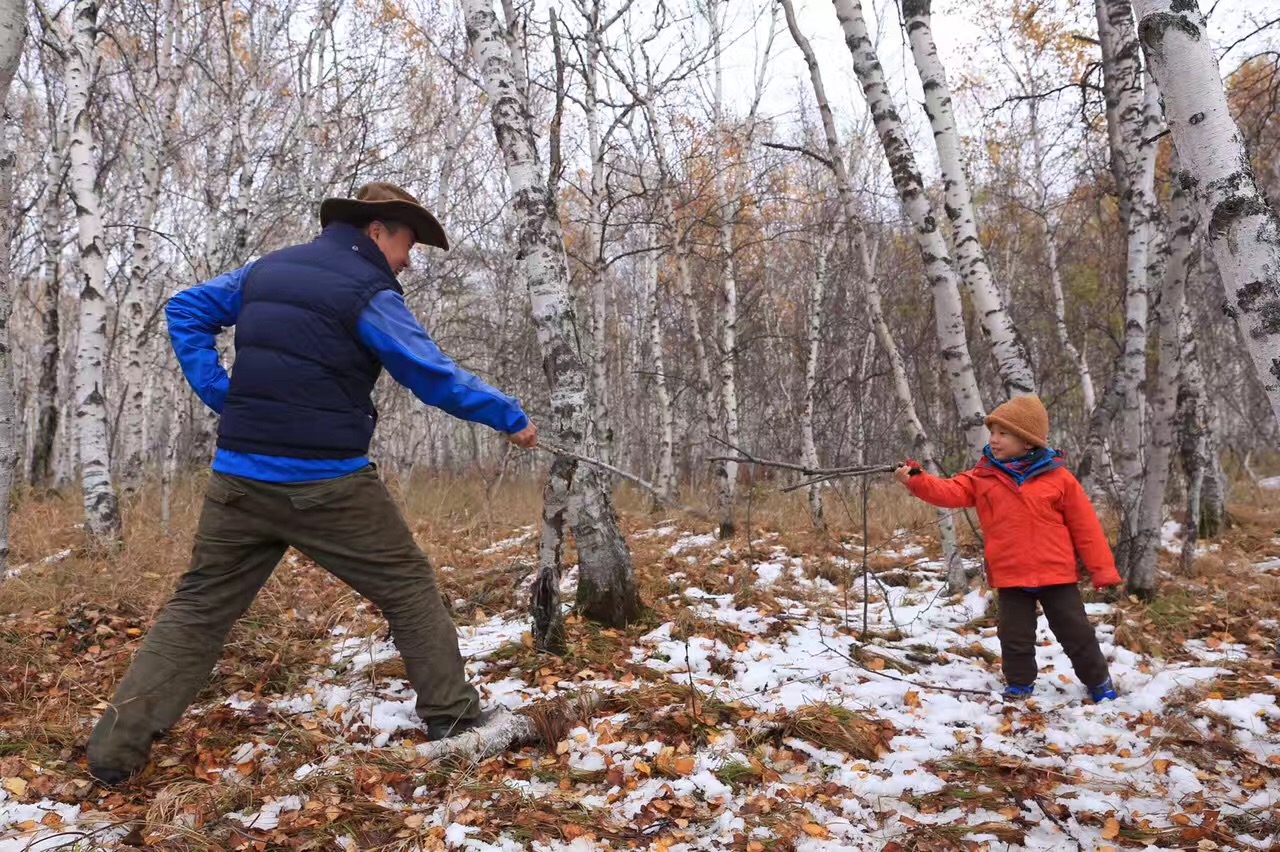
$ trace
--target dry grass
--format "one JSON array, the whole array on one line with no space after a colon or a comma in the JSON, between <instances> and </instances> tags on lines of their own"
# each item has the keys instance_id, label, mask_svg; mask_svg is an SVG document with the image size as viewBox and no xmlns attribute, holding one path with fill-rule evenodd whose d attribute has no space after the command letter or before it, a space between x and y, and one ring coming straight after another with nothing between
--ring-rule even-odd
<instances>
[{"instance_id":1,"label":"dry grass","mask_svg":"<svg viewBox=\"0 0 1280 852\"><path fill-rule=\"evenodd\" d=\"M898 733L892 724L869 713L854 711L842 706L825 703L804 705L787 716L782 728L783 736L796 736L821 748L837 750L859 759L875 760L887 753L889 741Z\"/></svg>"}]
</instances>

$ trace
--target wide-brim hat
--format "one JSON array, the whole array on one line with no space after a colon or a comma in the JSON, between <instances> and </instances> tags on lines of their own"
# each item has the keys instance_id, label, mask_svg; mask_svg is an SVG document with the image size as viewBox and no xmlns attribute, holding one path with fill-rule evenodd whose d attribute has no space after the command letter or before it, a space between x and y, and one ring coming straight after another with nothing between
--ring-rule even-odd
<instances>
[{"instance_id":1,"label":"wide-brim hat","mask_svg":"<svg viewBox=\"0 0 1280 852\"><path fill-rule=\"evenodd\" d=\"M449 244L442 225L416 198L399 186L384 182L369 182L358 188L355 198L327 198L322 202L319 215L322 228L337 220L362 227L375 220L396 222L411 228L415 236L415 242L448 249Z\"/></svg>"}]
</instances>

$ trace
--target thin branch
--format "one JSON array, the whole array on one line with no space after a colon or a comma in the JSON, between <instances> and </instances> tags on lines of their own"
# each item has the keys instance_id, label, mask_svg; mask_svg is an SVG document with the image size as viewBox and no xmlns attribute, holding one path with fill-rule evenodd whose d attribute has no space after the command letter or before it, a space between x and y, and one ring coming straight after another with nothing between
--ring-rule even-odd
<instances>
[{"instance_id":1,"label":"thin branch","mask_svg":"<svg viewBox=\"0 0 1280 852\"><path fill-rule=\"evenodd\" d=\"M1220 52L1218 55L1219 62L1233 50L1254 36L1280 23L1280 18L1274 18L1258 26L1250 32L1239 38Z\"/></svg>"},{"instance_id":2,"label":"thin branch","mask_svg":"<svg viewBox=\"0 0 1280 852\"><path fill-rule=\"evenodd\" d=\"M783 143L767 141L762 142L763 147L799 153L812 159L824 165L829 169L833 169L834 165L830 159L814 151L803 146L796 146Z\"/></svg>"},{"instance_id":3,"label":"thin branch","mask_svg":"<svg viewBox=\"0 0 1280 852\"><path fill-rule=\"evenodd\" d=\"M562 50L557 16L553 7L549 13L549 19L555 67L555 103L549 134L548 196L554 198L556 189L564 168L561 149L561 134L566 88L565 62Z\"/></svg>"},{"instance_id":4,"label":"thin branch","mask_svg":"<svg viewBox=\"0 0 1280 852\"><path fill-rule=\"evenodd\" d=\"M562 448L541 441L533 448L552 454L564 457L595 466L626 479L640 487L661 503L704 521L716 522L715 518L697 509L680 504L664 494L654 485L636 475L596 459L584 456Z\"/></svg>"},{"instance_id":5,"label":"thin branch","mask_svg":"<svg viewBox=\"0 0 1280 852\"><path fill-rule=\"evenodd\" d=\"M1143 138L1140 143L1140 146L1144 147L1157 141L1170 134L1170 130L1167 128L1150 137Z\"/></svg>"}]
</instances>

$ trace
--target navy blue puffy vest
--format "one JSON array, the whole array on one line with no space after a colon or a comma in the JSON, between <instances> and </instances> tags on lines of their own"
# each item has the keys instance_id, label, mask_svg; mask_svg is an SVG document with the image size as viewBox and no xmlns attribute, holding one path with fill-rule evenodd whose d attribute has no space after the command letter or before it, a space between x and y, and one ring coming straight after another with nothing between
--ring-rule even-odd
<instances>
[{"instance_id":1,"label":"navy blue puffy vest","mask_svg":"<svg viewBox=\"0 0 1280 852\"><path fill-rule=\"evenodd\" d=\"M370 397L382 369L379 360L359 339L355 323L374 294L387 289L402 292L379 247L363 233L346 223L332 223L312 242L282 249L256 260L245 279L235 335L236 356L219 428L218 447L231 451L309 459L358 457L367 453L378 415Z\"/></svg>"}]
</instances>

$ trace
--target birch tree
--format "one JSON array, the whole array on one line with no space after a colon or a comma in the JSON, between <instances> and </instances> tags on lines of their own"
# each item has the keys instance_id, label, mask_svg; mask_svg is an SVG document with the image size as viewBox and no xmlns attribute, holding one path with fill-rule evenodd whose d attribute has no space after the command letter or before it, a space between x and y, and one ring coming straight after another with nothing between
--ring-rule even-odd
<instances>
[{"instance_id":1,"label":"birch tree","mask_svg":"<svg viewBox=\"0 0 1280 852\"><path fill-rule=\"evenodd\" d=\"M738 146L742 157L748 156L754 137L757 111L764 91L770 54L776 30L776 14L771 16L769 31L756 75L751 105L744 122L745 138L734 141L726 123L723 95L722 30L721 11L709 4L705 12L710 27L714 69L712 114L713 130L720 138L718 164L714 173L714 187L720 209L719 246L722 256L720 331L720 390L727 443L733 447L741 447L739 404L737 385L738 331L738 289L737 252L734 245L734 228L741 206L736 196L736 173L740 168L729 148ZM731 538L734 533L733 505L738 469L737 461L717 461L715 471L718 482L720 519L719 538Z\"/></svg>"},{"instance_id":2,"label":"birch tree","mask_svg":"<svg viewBox=\"0 0 1280 852\"><path fill-rule=\"evenodd\" d=\"M834 248L834 240L824 239L814 246L815 268L809 287L806 312L806 345L803 386L803 404L800 423L802 463L811 469L817 469L819 464L814 432L815 395L820 351L824 297L826 284L829 255ZM825 530L821 484L813 484L806 489L811 518L816 528Z\"/></svg>"},{"instance_id":3,"label":"birch tree","mask_svg":"<svg viewBox=\"0 0 1280 852\"><path fill-rule=\"evenodd\" d=\"M1080 469L1081 480L1089 487L1097 458L1103 451L1107 433L1116 417L1121 416L1121 427L1114 451L1121 503L1127 520L1119 541L1122 548L1131 542L1141 479L1142 390L1145 380L1148 307L1147 267L1152 221L1152 200L1156 143L1149 138L1144 145L1144 128L1155 128L1159 117L1158 93L1152 80L1144 89L1140 54L1129 0L1096 0L1096 12L1103 63L1102 67L1112 171L1116 183L1120 215L1126 229L1125 318L1122 352L1106 394L1093 414Z\"/></svg>"},{"instance_id":4,"label":"birch tree","mask_svg":"<svg viewBox=\"0 0 1280 852\"><path fill-rule=\"evenodd\" d=\"M173 61L175 39L181 28L177 0L167 0L156 24L160 42L154 45L154 67L147 69L131 69L136 99L143 114L145 132L138 141L141 185L137 222L133 230L132 256L118 323L124 338L124 376L120 388L125 398L116 445L122 457L118 467L126 488L140 485L147 448L144 441L145 389L148 334L147 312L151 294L147 290L153 271L153 223L159 207L161 183L168 166L170 134L178 97L182 68Z\"/></svg>"},{"instance_id":5,"label":"birch tree","mask_svg":"<svg viewBox=\"0 0 1280 852\"><path fill-rule=\"evenodd\" d=\"M657 172L657 200L674 262L677 294L690 328L696 373L695 410L700 413L703 426L700 436L702 447L693 455L704 456L716 433L719 411L712 377L711 360L704 335L704 325L694 293L690 260L692 252L689 237L690 223L683 219L678 208L679 181L675 166L666 151L663 129L655 104L665 85L692 73L702 60L701 52L688 57L664 80L655 79L655 69L647 62L644 90L640 88L639 76L634 69L624 69L611 51L604 51L604 58L619 81L627 90L645 121L649 145ZM642 146L636 141L637 152ZM629 58L635 62L635 54ZM639 136L633 133L633 141Z\"/></svg>"},{"instance_id":6,"label":"birch tree","mask_svg":"<svg viewBox=\"0 0 1280 852\"><path fill-rule=\"evenodd\" d=\"M649 366L653 374L660 429L660 436L657 471L655 484L662 498L670 502L675 497L676 485L674 466L675 416L667 381L661 308L660 264L657 252L655 227L649 224L645 229L644 244L651 249L644 257L643 272L645 279L645 313L650 353Z\"/></svg>"},{"instance_id":7,"label":"birch tree","mask_svg":"<svg viewBox=\"0 0 1280 852\"><path fill-rule=\"evenodd\" d=\"M1158 309L1159 360L1154 394L1151 402L1150 437L1134 539L1128 554L1127 587L1129 592L1145 599L1153 598L1156 584L1157 550L1170 467L1175 426L1180 352L1179 327L1183 316L1185 284L1193 263L1192 242L1196 226L1181 179L1175 179L1171 187L1170 216L1174 230L1170 240L1170 254L1163 279Z\"/></svg>"},{"instance_id":8,"label":"birch tree","mask_svg":"<svg viewBox=\"0 0 1280 852\"><path fill-rule=\"evenodd\" d=\"M66 129L63 109L48 96L47 113L52 151L46 159L46 182L37 208L40 231L42 258L38 279L36 300L40 307L40 353L35 396L35 425L29 469L29 480L37 489L52 486L55 440L60 426L59 361L61 327L62 265L63 239L61 226L67 169L65 150Z\"/></svg>"},{"instance_id":9,"label":"birch tree","mask_svg":"<svg viewBox=\"0 0 1280 852\"><path fill-rule=\"evenodd\" d=\"M499 29L490 0L464 0L467 34L490 101L491 119L512 191L511 209L515 218L517 259L524 270L545 371L551 391L551 432L558 446L580 453L587 438L590 398L586 369L577 345L576 320L570 298L564 246L554 195L541 175L542 169L534 142L528 103L514 76L511 52ZM587 617L612 626L624 626L638 613L639 601L627 544L619 532L614 511L600 475L590 468L573 472L567 465L553 466L545 495L556 503L544 508L543 536L557 535L545 519L561 513L569 492L569 477L573 477L573 499L569 501L570 519L581 562L577 604ZM553 589L559 578L539 578L539 588ZM541 550L554 553L560 544L544 539ZM537 638L544 645L551 635L546 633ZM547 562L539 571L559 568ZM558 608L558 602L543 601L543 605Z\"/></svg>"},{"instance_id":10,"label":"birch tree","mask_svg":"<svg viewBox=\"0 0 1280 852\"><path fill-rule=\"evenodd\" d=\"M1258 379L1264 387L1275 417L1280 417L1280 224L1258 189L1243 138L1229 110L1215 52L1207 37L1205 18L1194 0L1134 0L1143 49L1154 77L1161 83L1167 120L1182 169L1178 177L1191 187L1199 215L1207 224L1207 239L1227 295L1228 311L1248 345Z\"/></svg>"},{"instance_id":11,"label":"birch tree","mask_svg":"<svg viewBox=\"0 0 1280 852\"><path fill-rule=\"evenodd\" d=\"M613 431L611 427L606 352L606 328L607 310L605 246L606 165L605 157L610 138L619 125L615 122L601 129L602 83L600 71L603 40L630 7L632 0L625 2L612 15L604 15L602 0L575 0L576 9L587 25L581 39L585 44L578 67L584 87L582 106L586 123L587 147L590 160L590 178L587 196L586 246L583 261L586 277L585 289L589 295L589 342L594 421L599 439L600 458L608 463L612 458Z\"/></svg>"},{"instance_id":12,"label":"birch tree","mask_svg":"<svg viewBox=\"0 0 1280 852\"><path fill-rule=\"evenodd\" d=\"M10 145L11 134L4 108L11 82L18 66L26 33L26 9L23 0L0 0L0 224L0 300L0 580L4 575L9 553L9 501L17 455L15 430L15 402L9 324L13 300L10 248L12 233L12 194L15 154Z\"/></svg>"},{"instance_id":13,"label":"birch tree","mask_svg":"<svg viewBox=\"0 0 1280 852\"><path fill-rule=\"evenodd\" d=\"M924 189L906 131L891 97L875 47L870 38L860 0L833 0L857 76L887 159L895 187L904 210L913 225L916 240L932 291L940 357L970 453L979 456L987 442L984 405L979 391L968 346L961 300L952 263L931 203Z\"/></svg>"},{"instance_id":14,"label":"birch tree","mask_svg":"<svg viewBox=\"0 0 1280 852\"><path fill-rule=\"evenodd\" d=\"M67 45L66 77L68 106L70 182L76 208L80 257L79 320L75 384L75 416L83 491L86 530L96 543L105 544L119 540L121 528L118 504L111 478L110 452L103 359L106 342L107 305L104 296L105 260L95 160L97 149L89 113L97 61L96 51L98 6L93 0L76 0L72 8L73 20L70 38L65 40L55 29L55 36Z\"/></svg>"},{"instance_id":15,"label":"birch tree","mask_svg":"<svg viewBox=\"0 0 1280 852\"><path fill-rule=\"evenodd\" d=\"M995 284L978 233L972 197L961 156L960 141L951 104L950 87L934 41L931 25L931 0L903 0L902 9L912 54L923 86L926 112L933 132L944 190L944 209L952 227L957 268L972 296L983 332L990 341L996 366L1007 396L1035 393L1036 388L1028 350L1006 308L1005 301Z\"/></svg>"},{"instance_id":16,"label":"birch tree","mask_svg":"<svg viewBox=\"0 0 1280 852\"><path fill-rule=\"evenodd\" d=\"M1039 104L1033 97L1029 104L1029 133L1032 150L1032 174L1035 214L1041 224L1045 247L1045 255L1054 307L1055 329L1059 343L1068 359L1075 367L1080 378L1082 399L1085 411L1092 412L1096 405L1096 395L1092 372L1084 352L1074 344L1067 324L1066 304L1057 244L1057 236L1051 209L1049 184L1046 175L1045 153L1039 118Z\"/></svg>"},{"instance_id":17,"label":"birch tree","mask_svg":"<svg viewBox=\"0 0 1280 852\"><path fill-rule=\"evenodd\" d=\"M857 277L862 286L875 335L889 362L895 395L902 409L901 419L910 442L912 453L934 473L941 474L939 456L918 414L904 359L887 321L873 254L869 247L865 228L857 204L840 140L815 53L796 21L792 0L782 0L788 28L804 57L823 126L829 163L836 181L846 238L857 261ZM937 514L944 561L947 571L948 591L958 593L967 583L963 563L958 549L953 519L949 512L938 510Z\"/></svg>"}]
</instances>

